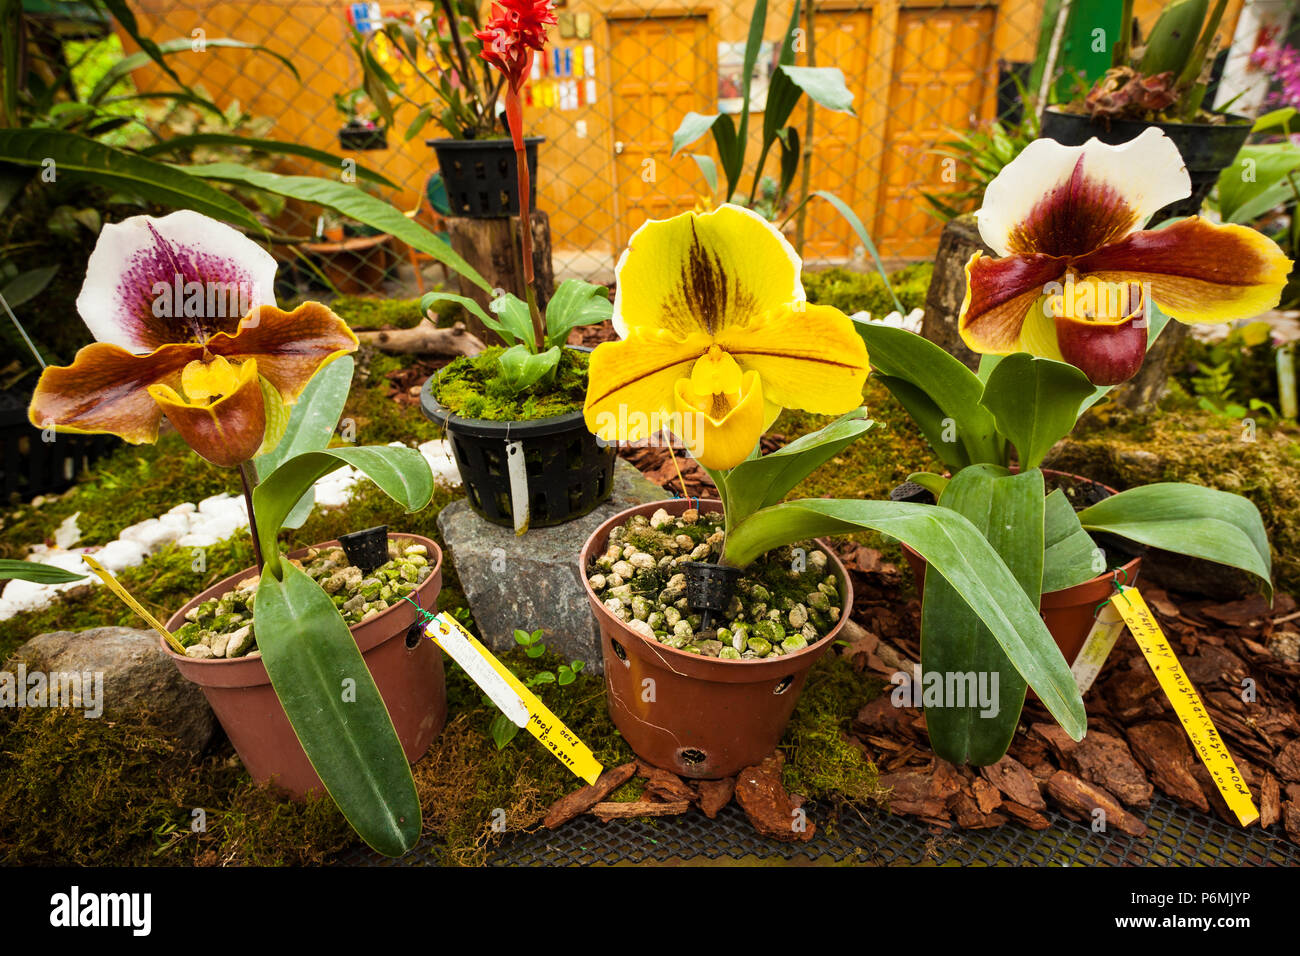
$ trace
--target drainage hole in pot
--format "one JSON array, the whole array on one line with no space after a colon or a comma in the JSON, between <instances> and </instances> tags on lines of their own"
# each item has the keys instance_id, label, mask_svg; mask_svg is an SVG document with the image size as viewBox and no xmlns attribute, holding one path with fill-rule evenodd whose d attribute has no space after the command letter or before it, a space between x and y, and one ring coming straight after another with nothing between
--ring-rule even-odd
<instances>
[{"instance_id":1,"label":"drainage hole in pot","mask_svg":"<svg viewBox=\"0 0 1300 956\"><path fill-rule=\"evenodd\" d=\"M572 471L576 471L581 469L583 465L583 443L580 438L570 442L566 449L567 469Z\"/></svg>"},{"instance_id":2,"label":"drainage hole in pot","mask_svg":"<svg viewBox=\"0 0 1300 956\"><path fill-rule=\"evenodd\" d=\"M490 209L489 195L485 192L480 192L478 195L480 208L485 209Z\"/></svg>"},{"instance_id":3,"label":"drainage hole in pot","mask_svg":"<svg viewBox=\"0 0 1300 956\"><path fill-rule=\"evenodd\" d=\"M677 752L677 758L680 764L687 767L693 767L705 763L707 759L707 755L701 750L694 748L683 748Z\"/></svg>"},{"instance_id":4,"label":"drainage hole in pot","mask_svg":"<svg viewBox=\"0 0 1300 956\"><path fill-rule=\"evenodd\" d=\"M413 650L418 646L424 634L424 627L421 622L417 621L411 624L406 633L405 638L405 642L407 649Z\"/></svg>"},{"instance_id":5,"label":"drainage hole in pot","mask_svg":"<svg viewBox=\"0 0 1300 956\"><path fill-rule=\"evenodd\" d=\"M487 178L486 165L483 161L479 160L474 163L474 177L480 180L484 180Z\"/></svg>"},{"instance_id":6,"label":"drainage hole in pot","mask_svg":"<svg viewBox=\"0 0 1300 956\"><path fill-rule=\"evenodd\" d=\"M489 449L484 449L483 454L484 463L489 475L501 475L503 472L504 463L501 455L498 451Z\"/></svg>"},{"instance_id":7,"label":"drainage hole in pot","mask_svg":"<svg viewBox=\"0 0 1300 956\"><path fill-rule=\"evenodd\" d=\"M791 686L794 679L793 675L787 675L778 682L774 689L773 693L776 695L780 695L786 692Z\"/></svg>"},{"instance_id":8,"label":"drainage hole in pot","mask_svg":"<svg viewBox=\"0 0 1300 956\"><path fill-rule=\"evenodd\" d=\"M625 649L618 641L611 639L612 650L615 656L626 666L630 666Z\"/></svg>"},{"instance_id":9,"label":"drainage hole in pot","mask_svg":"<svg viewBox=\"0 0 1300 956\"><path fill-rule=\"evenodd\" d=\"M582 506L583 488L581 484L570 485L568 495L569 505L571 512L575 512Z\"/></svg>"},{"instance_id":10,"label":"drainage hole in pot","mask_svg":"<svg viewBox=\"0 0 1300 956\"><path fill-rule=\"evenodd\" d=\"M550 519L549 510L547 506L547 499L544 491L535 491L531 497L531 510L530 519L533 521L542 521Z\"/></svg>"},{"instance_id":11,"label":"drainage hole in pot","mask_svg":"<svg viewBox=\"0 0 1300 956\"><path fill-rule=\"evenodd\" d=\"M499 194L499 198L500 206L503 210L507 210L511 208L511 199L510 195L507 191L503 190Z\"/></svg>"}]
</instances>

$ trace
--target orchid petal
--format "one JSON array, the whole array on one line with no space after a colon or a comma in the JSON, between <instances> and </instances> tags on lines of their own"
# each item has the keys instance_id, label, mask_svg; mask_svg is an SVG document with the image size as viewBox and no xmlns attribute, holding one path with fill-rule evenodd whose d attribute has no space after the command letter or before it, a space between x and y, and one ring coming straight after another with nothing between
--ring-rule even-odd
<instances>
[{"instance_id":1,"label":"orchid petal","mask_svg":"<svg viewBox=\"0 0 1300 956\"><path fill-rule=\"evenodd\" d=\"M260 374L266 378L288 404L294 403L313 376L328 362L357 348L358 339L344 321L327 307L317 302L306 302L291 312L286 312L273 305L265 305L251 313L242 321L236 335L216 334L208 343L208 350L238 363L256 359Z\"/></svg>"},{"instance_id":2,"label":"orchid petal","mask_svg":"<svg viewBox=\"0 0 1300 956\"><path fill-rule=\"evenodd\" d=\"M589 361L587 398L584 410L587 428L604 441L637 441L650 437L664 427L669 427L675 401L674 391L677 380L688 377L695 362L709 350L711 343L707 335L697 332L681 340L668 332L634 329L625 340L599 344L592 353Z\"/></svg>"},{"instance_id":3,"label":"orchid petal","mask_svg":"<svg viewBox=\"0 0 1300 956\"><path fill-rule=\"evenodd\" d=\"M739 391L731 394L704 394L694 391L691 379L679 379L675 384L675 409L681 423L680 435L692 456L704 467L715 470L732 468L744 461L758 442L764 430L765 405L761 380L757 372L744 373L739 385Z\"/></svg>"},{"instance_id":4,"label":"orchid petal","mask_svg":"<svg viewBox=\"0 0 1300 956\"><path fill-rule=\"evenodd\" d=\"M967 346L977 353L1004 355L1024 350L1048 358L1058 357L1044 352L1042 343L1031 349L1037 340L1026 334L1026 323L1039 299L1046 295L1065 273L1066 260L1046 255L1020 255L993 260L976 251L966 265L967 289L958 317L959 334Z\"/></svg>"},{"instance_id":5,"label":"orchid petal","mask_svg":"<svg viewBox=\"0 0 1300 956\"><path fill-rule=\"evenodd\" d=\"M1143 225L1154 212L1191 194L1190 179L1177 147L1160 129L1151 126L1135 139L1114 147L1093 138L1080 147L1067 147L1047 138L1033 141L1002 170L986 188L982 208L975 213L981 236L998 256L1036 253L1057 256L1078 256L1120 239Z\"/></svg>"},{"instance_id":6,"label":"orchid petal","mask_svg":"<svg viewBox=\"0 0 1300 956\"><path fill-rule=\"evenodd\" d=\"M249 360L240 365L231 383L234 389L208 404L205 397L183 396L169 385L151 385L147 391L190 447L203 458L217 465L228 467L250 460L260 448L266 428L266 413L256 360ZM207 363L198 362L186 367L206 367ZM183 381L193 377L183 374ZM218 356L216 362L225 361Z\"/></svg>"},{"instance_id":7,"label":"orchid petal","mask_svg":"<svg viewBox=\"0 0 1300 956\"><path fill-rule=\"evenodd\" d=\"M685 213L666 220L648 220L633 235L616 268L617 286L613 310L614 327L623 338L634 329L662 329L682 339L694 333L719 334L771 310L806 297L799 279L800 258L777 228L752 211L728 203L707 214Z\"/></svg>"},{"instance_id":8,"label":"orchid petal","mask_svg":"<svg viewBox=\"0 0 1300 956\"><path fill-rule=\"evenodd\" d=\"M1195 216L1156 230L1138 232L1075 260L1072 267L1096 280L1142 282L1161 311L1182 322L1223 322L1252 317L1277 305L1293 264L1272 240L1253 229L1237 225L1217 225Z\"/></svg>"},{"instance_id":9,"label":"orchid petal","mask_svg":"<svg viewBox=\"0 0 1300 956\"><path fill-rule=\"evenodd\" d=\"M191 211L179 211L163 217L137 216L103 227L89 261L76 308L95 339L141 354L167 344L201 341L218 332L233 332L249 309L274 302L275 259L261 247L228 225Z\"/></svg>"}]
</instances>

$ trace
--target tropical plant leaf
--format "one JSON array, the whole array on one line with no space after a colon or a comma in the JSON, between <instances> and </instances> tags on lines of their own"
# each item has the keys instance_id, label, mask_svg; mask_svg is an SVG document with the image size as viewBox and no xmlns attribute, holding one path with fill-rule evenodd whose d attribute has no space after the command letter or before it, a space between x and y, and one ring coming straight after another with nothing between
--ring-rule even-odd
<instances>
[{"instance_id":1,"label":"tropical plant leaf","mask_svg":"<svg viewBox=\"0 0 1300 956\"><path fill-rule=\"evenodd\" d=\"M545 318L546 322L548 344L563 346L573 328L603 322L612 315L612 304L608 298L608 290L603 286L590 283L577 279L567 279L557 286L547 306Z\"/></svg>"},{"instance_id":2,"label":"tropical plant leaf","mask_svg":"<svg viewBox=\"0 0 1300 956\"><path fill-rule=\"evenodd\" d=\"M561 348L554 346L544 352L535 354L524 345L520 344L505 350L498 358L502 374L502 380L506 387L515 393L526 390L554 371L561 356Z\"/></svg>"},{"instance_id":3,"label":"tropical plant leaf","mask_svg":"<svg viewBox=\"0 0 1300 956\"><path fill-rule=\"evenodd\" d=\"M1083 372L1071 365L1020 352L1004 357L991 372L986 382L980 403L992 413L998 431L1015 445L1022 470L1036 468L1053 445L1072 431L1078 420L1081 404L1093 394L1095 387Z\"/></svg>"},{"instance_id":4,"label":"tropical plant leaf","mask_svg":"<svg viewBox=\"0 0 1300 956\"><path fill-rule=\"evenodd\" d=\"M1104 558L1092 538L1083 528L1076 513L1062 490L1056 489L1047 496L1045 503L1045 549L1042 588L1044 594L1078 585L1105 571Z\"/></svg>"},{"instance_id":5,"label":"tropical plant leaf","mask_svg":"<svg viewBox=\"0 0 1300 956\"><path fill-rule=\"evenodd\" d=\"M510 346L518 341L513 331L504 324L497 316L486 311L472 298L451 293L436 291L427 293L421 298L420 307L422 313L427 312L435 302L448 301L457 303L474 315L486 327L500 336Z\"/></svg>"},{"instance_id":6,"label":"tropical plant leaf","mask_svg":"<svg viewBox=\"0 0 1300 956\"><path fill-rule=\"evenodd\" d=\"M0 559L0 580L15 579L41 584L62 584L84 579L86 575L65 570L52 565L12 559Z\"/></svg>"},{"instance_id":7,"label":"tropical plant leaf","mask_svg":"<svg viewBox=\"0 0 1300 956\"><path fill-rule=\"evenodd\" d=\"M11 309L16 309L37 296L47 286L61 266L56 264L23 271L16 275L0 286L0 293Z\"/></svg>"},{"instance_id":8,"label":"tropical plant leaf","mask_svg":"<svg viewBox=\"0 0 1300 956\"><path fill-rule=\"evenodd\" d=\"M313 160L338 170L346 160L340 156L299 143L219 133L195 133L171 138L141 149L138 154L148 157L166 154L171 155L194 147L213 146L241 147L274 155L296 155ZM400 187L381 174L357 163L354 168L358 178L396 189Z\"/></svg>"},{"instance_id":9,"label":"tropical plant leaf","mask_svg":"<svg viewBox=\"0 0 1300 956\"><path fill-rule=\"evenodd\" d=\"M691 153L691 158L695 161L703 176L709 188L710 194L716 193L718 188L718 172L716 163L713 158L705 154Z\"/></svg>"},{"instance_id":10,"label":"tropical plant leaf","mask_svg":"<svg viewBox=\"0 0 1300 956\"><path fill-rule=\"evenodd\" d=\"M192 53L194 41L189 38L176 38L156 44L133 33L133 39L142 46L142 52L129 55L114 63L103 75L87 97L87 102L98 103L119 80L135 70L152 62L164 69L177 85L188 91L189 87L185 85L167 63L164 56L176 53ZM205 48L228 48L258 51L272 56L288 68L296 80L302 79L292 61L287 57L260 44L219 37L202 40Z\"/></svg>"}]
</instances>

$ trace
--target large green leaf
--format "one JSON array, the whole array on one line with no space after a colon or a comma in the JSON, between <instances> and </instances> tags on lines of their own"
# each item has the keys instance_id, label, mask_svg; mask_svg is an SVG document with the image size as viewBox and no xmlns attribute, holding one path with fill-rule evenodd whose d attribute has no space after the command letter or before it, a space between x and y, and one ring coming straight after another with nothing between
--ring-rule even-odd
<instances>
[{"instance_id":1,"label":"large green leaf","mask_svg":"<svg viewBox=\"0 0 1300 956\"><path fill-rule=\"evenodd\" d=\"M263 228L244 206L218 189L182 170L116 149L67 131L46 129L0 129L0 161L41 168L51 159L55 175L84 180L172 208L192 210L257 232Z\"/></svg>"},{"instance_id":2,"label":"large green leaf","mask_svg":"<svg viewBox=\"0 0 1300 956\"><path fill-rule=\"evenodd\" d=\"M993 415L979 403L984 388L979 378L949 353L921 336L903 329L863 322L855 322L855 329L866 343L872 368L890 378L903 380L913 386L912 397L923 396L948 419L952 420L956 440L965 451L965 462L1005 464L1005 443L998 433ZM941 440L934 448L941 458L946 457ZM900 395L900 400L907 404L907 399Z\"/></svg>"},{"instance_id":3,"label":"large green leaf","mask_svg":"<svg viewBox=\"0 0 1300 956\"><path fill-rule=\"evenodd\" d=\"M871 428L875 423L867 419L865 409L857 408L816 432L805 435L769 454L745 460L730 470L726 479L730 494L726 510L728 520L735 524L759 509L778 503L797 484Z\"/></svg>"},{"instance_id":4,"label":"large green leaf","mask_svg":"<svg viewBox=\"0 0 1300 956\"><path fill-rule=\"evenodd\" d=\"M938 755L958 765L970 762L980 767L998 762L1005 753L1016 730L1025 697L1026 683L992 633L950 581L939 574L925 575L921 631L921 661L923 675L943 675L945 693L938 707L927 703L924 714L932 746ZM997 465L975 465L958 472L947 485L938 507L962 514L980 531L1014 577L1028 600L1037 608L1041 590L1044 550L1044 486L1042 473L1036 469L1013 475ZM979 691L993 692L993 675L997 675L996 700L981 702Z\"/></svg>"},{"instance_id":5,"label":"large green leaf","mask_svg":"<svg viewBox=\"0 0 1300 956\"><path fill-rule=\"evenodd\" d=\"M1082 402L1093 394L1095 388L1085 374L1074 366L1021 352L1004 357L989 374L980 402L993 414L998 429L1016 448L1022 470L1036 468L1053 445L1072 431L1078 419Z\"/></svg>"},{"instance_id":6,"label":"large green leaf","mask_svg":"<svg viewBox=\"0 0 1300 956\"><path fill-rule=\"evenodd\" d=\"M1149 546L1214 562L1246 571L1260 578L1267 593L1272 595L1270 547L1260 514L1254 504L1241 496L1196 485L1165 482L1129 489L1086 508L1078 516L1083 527L1090 531L1112 533Z\"/></svg>"},{"instance_id":7,"label":"large green leaf","mask_svg":"<svg viewBox=\"0 0 1300 956\"><path fill-rule=\"evenodd\" d=\"M534 354L527 346L520 344L507 349L501 353L498 360L500 366L502 382L511 392L518 393L530 388L548 375L553 373L561 357L561 349L556 345L544 352Z\"/></svg>"},{"instance_id":8,"label":"large green leaf","mask_svg":"<svg viewBox=\"0 0 1300 956\"><path fill-rule=\"evenodd\" d=\"M11 559L0 559L0 580L15 579L41 584L56 584L67 583L83 579L86 575L65 570L52 565Z\"/></svg>"},{"instance_id":9,"label":"large green leaf","mask_svg":"<svg viewBox=\"0 0 1300 956\"><path fill-rule=\"evenodd\" d=\"M740 138L731 115L723 114L717 117L711 128L713 137L727 182L727 190L723 200L729 202L737 189L744 164L746 145L744 140Z\"/></svg>"},{"instance_id":10,"label":"large green leaf","mask_svg":"<svg viewBox=\"0 0 1300 956\"><path fill-rule=\"evenodd\" d=\"M360 471L409 513L420 510L430 501L434 488L432 470L419 451L407 447L363 446L351 448L343 447L301 453L288 459L256 486L252 495L260 548L266 568L271 574L290 564L279 560L276 538L286 519L309 488L319 479L347 464Z\"/></svg>"},{"instance_id":11,"label":"large green leaf","mask_svg":"<svg viewBox=\"0 0 1300 956\"><path fill-rule=\"evenodd\" d=\"M778 69L771 75L764 111L762 140L765 148L769 147L787 121L802 93L801 89L779 67L793 64L795 59L795 43L802 4L797 0L794 4L778 57Z\"/></svg>"},{"instance_id":12,"label":"large green leaf","mask_svg":"<svg viewBox=\"0 0 1300 956\"><path fill-rule=\"evenodd\" d=\"M835 208L850 226L872 259L897 311L902 315L906 315L906 311L893 289L878 251L865 225L849 205L835 194L827 190L813 190L808 196L807 201L815 197L823 199Z\"/></svg>"},{"instance_id":13,"label":"large green leaf","mask_svg":"<svg viewBox=\"0 0 1300 956\"><path fill-rule=\"evenodd\" d=\"M505 325L497 316L486 311L472 298L452 293L435 291L427 293L421 298L420 305L421 312L427 312L435 302L450 301L458 304L475 316L485 327L499 335L510 346L518 341L515 331Z\"/></svg>"},{"instance_id":14,"label":"large green leaf","mask_svg":"<svg viewBox=\"0 0 1300 956\"><path fill-rule=\"evenodd\" d=\"M720 114L702 114L693 112L688 112L673 135L671 156L674 156L684 148L697 140L712 129Z\"/></svg>"},{"instance_id":15,"label":"large green leaf","mask_svg":"<svg viewBox=\"0 0 1300 956\"><path fill-rule=\"evenodd\" d=\"M970 454L959 437L952 419L920 388L905 379L876 372L873 377L887 388L893 396L905 409L939 458L954 472L971 464Z\"/></svg>"},{"instance_id":16,"label":"large green leaf","mask_svg":"<svg viewBox=\"0 0 1300 956\"><path fill-rule=\"evenodd\" d=\"M1080 695L1071 674L1038 612L1037 600L1031 600L1006 565L975 526L958 512L936 506L886 501L808 499L775 505L761 510L730 530L724 546L724 561L742 567L772 548L813 537L874 530L906 543L925 558L931 570L947 579L971 610L988 627L1019 674L1033 688L1052 715L1074 739L1080 739L1086 730L1086 719Z\"/></svg>"},{"instance_id":17,"label":"large green leaf","mask_svg":"<svg viewBox=\"0 0 1300 956\"><path fill-rule=\"evenodd\" d=\"M151 157L163 154L171 155L194 147L217 146L240 147L276 155L293 155L307 158L339 170L345 161L343 157L299 143L219 133L195 133L171 138L140 150L140 155ZM357 177L394 189L400 188L381 174L356 163L355 170Z\"/></svg>"},{"instance_id":18,"label":"large green leaf","mask_svg":"<svg viewBox=\"0 0 1300 956\"><path fill-rule=\"evenodd\" d=\"M1043 593L1061 590L1085 582L1105 570L1104 562L1094 541L1083 528L1075 511L1061 489L1056 489L1047 496L1045 504L1045 548L1042 587Z\"/></svg>"},{"instance_id":19,"label":"large green leaf","mask_svg":"<svg viewBox=\"0 0 1300 956\"><path fill-rule=\"evenodd\" d=\"M612 307L606 287L575 279L567 279L558 285L547 305L545 318L549 345L564 345L572 328L603 322L612 315Z\"/></svg>"},{"instance_id":20,"label":"large green leaf","mask_svg":"<svg viewBox=\"0 0 1300 956\"><path fill-rule=\"evenodd\" d=\"M283 462L304 452L317 451L328 447L348 397L355 365L352 356L343 356L329 363L313 377L293 407L283 434L276 446L253 460L259 480L272 474ZM309 488L282 522L282 527L298 529L310 514L314 504L314 488Z\"/></svg>"},{"instance_id":21,"label":"large green leaf","mask_svg":"<svg viewBox=\"0 0 1300 956\"><path fill-rule=\"evenodd\" d=\"M162 57L176 53L193 53L193 39L186 37L172 39L156 45L152 50L147 47L141 52L129 55L116 62L104 73L87 98L88 102L95 103L102 99L118 80L139 68L153 62L165 70L178 85L185 86ZM228 38L205 38L202 42L206 48L230 48L256 51L268 54L278 60L289 69L295 79L300 79L297 69L289 58L262 45ZM143 46L150 41L135 36L136 40Z\"/></svg>"},{"instance_id":22,"label":"large green leaf","mask_svg":"<svg viewBox=\"0 0 1300 956\"><path fill-rule=\"evenodd\" d=\"M1218 178L1218 194L1220 215L1225 222L1248 223L1276 207L1295 195L1290 177L1300 171L1300 147L1289 141L1269 144L1252 144L1242 147L1232 164L1223 169Z\"/></svg>"},{"instance_id":23,"label":"large green leaf","mask_svg":"<svg viewBox=\"0 0 1300 956\"><path fill-rule=\"evenodd\" d=\"M345 621L318 583L296 566L283 561L279 578L268 563L262 574L255 600L254 623L259 649L274 690L308 758L343 815L367 844L385 855L398 856L414 846L421 833L421 807L412 774L385 704Z\"/></svg>"},{"instance_id":24,"label":"large green leaf","mask_svg":"<svg viewBox=\"0 0 1300 956\"><path fill-rule=\"evenodd\" d=\"M314 177L283 175L248 168L232 163L215 163L178 168L200 178L241 183L278 195L324 206L388 234L447 265L486 291L491 292L490 284L446 242L410 219L393 206L367 193L358 186Z\"/></svg>"},{"instance_id":25,"label":"large green leaf","mask_svg":"<svg viewBox=\"0 0 1300 956\"><path fill-rule=\"evenodd\" d=\"M16 309L39 294L49 283L60 268L59 263L24 271L19 273L0 286L0 294L12 309Z\"/></svg>"}]
</instances>

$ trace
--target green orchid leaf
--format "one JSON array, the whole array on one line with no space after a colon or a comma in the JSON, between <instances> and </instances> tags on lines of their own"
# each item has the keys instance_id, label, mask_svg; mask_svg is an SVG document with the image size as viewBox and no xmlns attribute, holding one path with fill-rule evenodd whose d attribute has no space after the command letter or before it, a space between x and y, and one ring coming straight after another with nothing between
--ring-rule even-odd
<instances>
[{"instance_id":1,"label":"green orchid leaf","mask_svg":"<svg viewBox=\"0 0 1300 956\"><path fill-rule=\"evenodd\" d=\"M0 559L0 580L15 579L41 584L60 584L81 580L88 577L84 574L67 571L52 565L12 559Z\"/></svg>"},{"instance_id":2,"label":"green orchid leaf","mask_svg":"<svg viewBox=\"0 0 1300 956\"><path fill-rule=\"evenodd\" d=\"M1300 147L1289 141L1270 144L1249 144L1242 147L1234 161L1220 173L1218 180L1219 211L1223 221L1231 223L1249 223L1294 196L1291 179L1300 169Z\"/></svg>"},{"instance_id":3,"label":"green orchid leaf","mask_svg":"<svg viewBox=\"0 0 1300 956\"><path fill-rule=\"evenodd\" d=\"M792 126L784 128L780 141L780 176L777 195L782 198L787 194L792 185L798 170L801 158L800 141L798 130Z\"/></svg>"},{"instance_id":4,"label":"green orchid leaf","mask_svg":"<svg viewBox=\"0 0 1300 956\"><path fill-rule=\"evenodd\" d=\"M715 194L718 189L718 174L717 165L714 159L706 154L692 153L691 157L696 163L708 185L710 194Z\"/></svg>"},{"instance_id":5,"label":"green orchid leaf","mask_svg":"<svg viewBox=\"0 0 1300 956\"><path fill-rule=\"evenodd\" d=\"M0 286L0 293L11 309L15 309L33 299L45 289L60 269L60 265L56 264L40 267L18 273Z\"/></svg>"},{"instance_id":6,"label":"green orchid leaf","mask_svg":"<svg viewBox=\"0 0 1300 956\"><path fill-rule=\"evenodd\" d=\"M482 322L484 326L499 335L507 345L514 345L518 340L513 329L509 327L496 316L485 310L472 298L456 294L438 291L425 293L420 302L421 313L427 313L434 303L441 301L449 301L459 304ZM528 326L531 330L531 321Z\"/></svg>"},{"instance_id":7,"label":"green orchid leaf","mask_svg":"<svg viewBox=\"0 0 1300 956\"><path fill-rule=\"evenodd\" d=\"M737 131L735 123L729 114L720 114L712 125L711 130L727 182L727 190L723 200L729 203L735 193L744 167L745 151L745 142Z\"/></svg>"},{"instance_id":8,"label":"green orchid leaf","mask_svg":"<svg viewBox=\"0 0 1300 956\"><path fill-rule=\"evenodd\" d=\"M942 495L948 484L950 479L939 475L927 472L917 472L909 475L907 480L920 485L932 494L937 501Z\"/></svg>"},{"instance_id":9,"label":"green orchid leaf","mask_svg":"<svg viewBox=\"0 0 1300 956\"><path fill-rule=\"evenodd\" d=\"M1026 683L996 638L953 585L939 573L925 575L921 631L921 661L923 675L944 674L945 690L961 688L961 695L925 707L926 724L935 753L952 763L985 766L997 762L1005 753L1017 728L1025 697ZM950 481L938 505L963 515L975 526L1006 565L1026 597L1037 608L1041 591L1044 550L1044 485L1042 473L1036 469L1013 475L1003 467L985 464L963 469Z\"/></svg>"},{"instance_id":10,"label":"green orchid leaf","mask_svg":"<svg viewBox=\"0 0 1300 956\"><path fill-rule=\"evenodd\" d=\"M561 349L556 345L544 352L535 354L523 345L516 345L502 352L498 359L502 373L502 380L506 387L516 394L533 386L555 370L561 357Z\"/></svg>"},{"instance_id":11,"label":"green orchid leaf","mask_svg":"<svg viewBox=\"0 0 1300 956\"><path fill-rule=\"evenodd\" d=\"M904 379L876 372L872 377L885 386L899 403L904 407L937 455L954 473L972 462L967 448L957 437L957 428L954 420L944 413L923 389Z\"/></svg>"},{"instance_id":12,"label":"green orchid leaf","mask_svg":"<svg viewBox=\"0 0 1300 956\"><path fill-rule=\"evenodd\" d=\"M175 209L189 209L251 231L260 232L263 228L248 210L236 200L188 172L110 147L71 131L38 129L0 129L0 162L40 168L50 159L59 177L84 181Z\"/></svg>"},{"instance_id":13,"label":"green orchid leaf","mask_svg":"<svg viewBox=\"0 0 1300 956\"><path fill-rule=\"evenodd\" d=\"M430 466L418 450L391 446L364 446L359 447L343 447L304 452L289 458L258 484L252 495L260 548L266 568L273 573L292 565L279 560L276 538L287 518L309 488L319 479L345 465L351 466L361 472L409 513L425 507L431 499L435 487Z\"/></svg>"},{"instance_id":14,"label":"green orchid leaf","mask_svg":"<svg viewBox=\"0 0 1300 956\"><path fill-rule=\"evenodd\" d=\"M254 622L263 663L278 698L308 758L343 815L367 844L385 855L398 856L413 847L421 834L421 809L412 774L387 709L349 629L327 593L300 568L282 561L278 578L268 563L262 574L256 595Z\"/></svg>"},{"instance_id":15,"label":"green orchid leaf","mask_svg":"<svg viewBox=\"0 0 1300 956\"><path fill-rule=\"evenodd\" d=\"M727 507L727 519L735 524L762 508L778 503L801 481L873 427L874 422L866 418L865 409L857 408L821 429L796 439L770 454L745 460L730 470L726 479L731 492Z\"/></svg>"},{"instance_id":16,"label":"green orchid leaf","mask_svg":"<svg viewBox=\"0 0 1300 956\"><path fill-rule=\"evenodd\" d=\"M492 291L488 282L446 242L388 203L371 195L356 185L316 177L285 175L249 168L233 163L213 163L195 166L173 167L196 177L243 184L275 195L323 206L394 237L401 242L429 255L466 278L485 291Z\"/></svg>"},{"instance_id":17,"label":"green orchid leaf","mask_svg":"<svg viewBox=\"0 0 1300 956\"><path fill-rule=\"evenodd\" d=\"M329 446L348 397L355 365L352 355L344 355L330 362L312 378L289 413L283 434L277 443L252 461L260 481L289 459L305 452L322 450ZM292 529L300 528L314 508L314 488L309 488L282 522L282 527Z\"/></svg>"},{"instance_id":18,"label":"green orchid leaf","mask_svg":"<svg viewBox=\"0 0 1300 956\"><path fill-rule=\"evenodd\" d=\"M994 416L979 403L985 387L978 376L943 349L919 335L900 328L855 321L855 329L866 343L872 367L887 378L882 379L911 413L914 406L920 409L922 397L931 407L923 410L924 420L917 419L938 456L951 466L960 467L967 463L1006 464L1005 441L998 433ZM891 380L901 380L912 387L895 391ZM960 449L947 447L956 444Z\"/></svg>"},{"instance_id":19,"label":"green orchid leaf","mask_svg":"<svg viewBox=\"0 0 1300 956\"><path fill-rule=\"evenodd\" d=\"M1045 549L1042 588L1044 594L1081 584L1105 571L1104 555L1082 526L1076 513L1062 490L1056 489L1047 496L1045 504Z\"/></svg>"},{"instance_id":20,"label":"green orchid leaf","mask_svg":"<svg viewBox=\"0 0 1300 956\"><path fill-rule=\"evenodd\" d=\"M532 351L536 348L535 335L529 308L526 302L511 293L507 293L492 300L489 304L489 310L495 314L506 331L504 335L509 344L520 343Z\"/></svg>"},{"instance_id":21,"label":"green orchid leaf","mask_svg":"<svg viewBox=\"0 0 1300 956\"><path fill-rule=\"evenodd\" d=\"M698 140L712 129L720 114L702 114L694 112L688 112L673 135L671 156L675 157L681 150Z\"/></svg>"},{"instance_id":22,"label":"green orchid leaf","mask_svg":"<svg viewBox=\"0 0 1300 956\"><path fill-rule=\"evenodd\" d=\"M558 285L546 307L547 340L549 345L563 347L571 330L576 327L600 323L610 318L613 307L608 298L608 290L603 286L590 283L577 279L568 279Z\"/></svg>"},{"instance_id":23,"label":"green orchid leaf","mask_svg":"<svg viewBox=\"0 0 1300 956\"><path fill-rule=\"evenodd\" d=\"M836 67L802 67L791 65L780 65L775 72L785 76L798 88L820 106L838 112L853 113L853 93L847 88L843 71Z\"/></svg>"},{"instance_id":24,"label":"green orchid leaf","mask_svg":"<svg viewBox=\"0 0 1300 956\"><path fill-rule=\"evenodd\" d=\"M1247 571L1260 579L1267 594L1272 597L1271 553L1266 531L1256 505L1235 494L1195 485L1165 482L1129 489L1086 508L1077 517L1087 531L1111 533L1152 547L1225 565Z\"/></svg>"},{"instance_id":25,"label":"green orchid leaf","mask_svg":"<svg viewBox=\"0 0 1300 956\"><path fill-rule=\"evenodd\" d=\"M330 167L336 172L342 169L344 163L350 161L354 163L353 169L358 178L394 189L400 188L396 184L379 173L335 154L299 143L229 134L204 132L173 137L140 150L140 155L151 157L162 154L171 155L197 147L225 146L245 148L274 155L294 155L310 159Z\"/></svg>"},{"instance_id":26,"label":"green orchid leaf","mask_svg":"<svg viewBox=\"0 0 1300 956\"><path fill-rule=\"evenodd\" d=\"M998 431L1016 447L1022 470L1036 468L1053 445L1072 431L1078 419L1082 403L1093 394L1095 387L1084 373L1072 365L1034 356L1022 352L1003 357L989 375L979 402L993 414Z\"/></svg>"},{"instance_id":27,"label":"green orchid leaf","mask_svg":"<svg viewBox=\"0 0 1300 956\"><path fill-rule=\"evenodd\" d=\"M873 530L902 541L924 557L931 570L947 580L982 623L988 627L1014 667L1039 696L1048 710L1074 740L1080 739L1086 730L1086 718L1079 692L1070 671L1038 613L1037 594L1031 599L1012 572L977 528L965 516L945 507L888 501L806 499L774 505L752 515L729 530L724 547L724 562L741 568L773 548L814 537Z\"/></svg>"}]
</instances>

